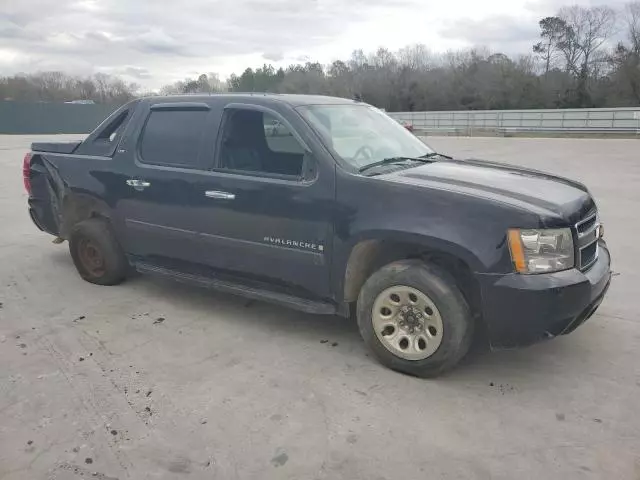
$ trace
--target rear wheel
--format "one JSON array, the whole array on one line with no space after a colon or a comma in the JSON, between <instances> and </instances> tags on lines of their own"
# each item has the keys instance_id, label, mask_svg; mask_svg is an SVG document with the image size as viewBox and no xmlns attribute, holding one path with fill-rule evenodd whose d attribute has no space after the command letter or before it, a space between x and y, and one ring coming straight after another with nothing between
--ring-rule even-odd
<instances>
[{"instance_id":1,"label":"rear wheel","mask_svg":"<svg viewBox=\"0 0 640 480\"><path fill-rule=\"evenodd\" d=\"M73 227L69 239L69 250L77 270L81 277L88 282L100 285L114 285L120 283L127 277L128 263L124 254L113 233L109 224L106 220L98 218L92 218L78 223Z\"/></svg>"},{"instance_id":2,"label":"rear wheel","mask_svg":"<svg viewBox=\"0 0 640 480\"><path fill-rule=\"evenodd\" d=\"M452 277L439 268L417 260L405 260L390 264L377 271L365 282L358 299L358 322L361 334L368 345L383 364L395 370L422 377L436 376L455 366L468 351L473 336L474 324L468 305Z\"/></svg>"}]
</instances>

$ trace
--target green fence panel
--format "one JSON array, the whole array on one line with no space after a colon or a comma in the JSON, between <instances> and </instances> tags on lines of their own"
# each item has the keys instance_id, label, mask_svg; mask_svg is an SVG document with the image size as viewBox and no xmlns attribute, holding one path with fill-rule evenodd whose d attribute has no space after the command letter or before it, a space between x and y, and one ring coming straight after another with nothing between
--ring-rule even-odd
<instances>
[{"instance_id":1,"label":"green fence panel","mask_svg":"<svg viewBox=\"0 0 640 480\"><path fill-rule=\"evenodd\" d=\"M85 134L91 131L119 106L116 105L90 104L50 103L45 102L33 103L6 101L0 101L0 134Z\"/></svg>"}]
</instances>

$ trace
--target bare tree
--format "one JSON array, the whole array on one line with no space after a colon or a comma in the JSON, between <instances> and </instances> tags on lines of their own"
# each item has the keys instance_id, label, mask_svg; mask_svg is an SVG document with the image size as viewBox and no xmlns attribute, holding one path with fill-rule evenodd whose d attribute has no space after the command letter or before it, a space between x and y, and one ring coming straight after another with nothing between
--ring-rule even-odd
<instances>
[{"instance_id":1,"label":"bare tree","mask_svg":"<svg viewBox=\"0 0 640 480\"><path fill-rule=\"evenodd\" d=\"M171 84L163 86L160 90L160 95L168 95L190 93L211 93L222 92L227 90L226 82L221 81L217 73L211 73L207 74L202 74L195 78L188 78L184 80L177 81Z\"/></svg>"},{"instance_id":2,"label":"bare tree","mask_svg":"<svg viewBox=\"0 0 640 480\"><path fill-rule=\"evenodd\" d=\"M624 15L627 26L627 37L630 44L630 49L637 54L640 55L640 2L636 1L625 5Z\"/></svg>"},{"instance_id":3,"label":"bare tree","mask_svg":"<svg viewBox=\"0 0 640 480\"><path fill-rule=\"evenodd\" d=\"M57 71L52 72L42 72L26 75L16 75L12 77L0 77L0 99L12 100L52 102L61 102L77 100L91 100L97 103L105 103L120 104L134 98L139 86L131 83L126 83L120 78L100 73L90 77L76 77Z\"/></svg>"},{"instance_id":4,"label":"bare tree","mask_svg":"<svg viewBox=\"0 0 640 480\"><path fill-rule=\"evenodd\" d=\"M566 23L565 31L560 40L559 47L565 55L569 69L577 76L587 76L594 59L594 55L612 35L615 31L616 13L613 9L605 6L599 7L584 8L579 6L561 8L558 17Z\"/></svg>"},{"instance_id":5,"label":"bare tree","mask_svg":"<svg viewBox=\"0 0 640 480\"><path fill-rule=\"evenodd\" d=\"M567 26L565 21L558 17L546 17L539 21L539 25L541 30L540 36L542 40L533 46L533 52L537 54L542 60L544 64L544 71L545 77L553 66L560 53L559 45L567 31Z\"/></svg>"},{"instance_id":6,"label":"bare tree","mask_svg":"<svg viewBox=\"0 0 640 480\"><path fill-rule=\"evenodd\" d=\"M611 37L615 30L616 12L607 6L586 8L576 5L562 8L556 17L564 24L556 41L556 47L564 56L566 71L572 74L576 79L576 85L568 94L570 104L577 107L589 107L593 105L590 88L593 79L603 71L603 61L605 57L601 51L606 41Z\"/></svg>"},{"instance_id":7,"label":"bare tree","mask_svg":"<svg viewBox=\"0 0 640 480\"><path fill-rule=\"evenodd\" d=\"M611 76L617 88L614 92L614 97L623 97L613 100L622 104L628 104L625 101L626 93L633 99L636 105L640 105L640 2L634 2L626 5L624 11L624 18L627 28L626 35L626 39L628 43L620 42L609 58L610 63L613 71Z\"/></svg>"},{"instance_id":8,"label":"bare tree","mask_svg":"<svg viewBox=\"0 0 640 480\"><path fill-rule=\"evenodd\" d=\"M400 49L397 56L400 64L412 70L428 70L434 65L433 56L426 46L423 44L414 44Z\"/></svg>"},{"instance_id":9,"label":"bare tree","mask_svg":"<svg viewBox=\"0 0 640 480\"><path fill-rule=\"evenodd\" d=\"M171 84L165 85L159 91L160 95L173 95L177 94L184 93L184 81L178 81Z\"/></svg>"}]
</instances>

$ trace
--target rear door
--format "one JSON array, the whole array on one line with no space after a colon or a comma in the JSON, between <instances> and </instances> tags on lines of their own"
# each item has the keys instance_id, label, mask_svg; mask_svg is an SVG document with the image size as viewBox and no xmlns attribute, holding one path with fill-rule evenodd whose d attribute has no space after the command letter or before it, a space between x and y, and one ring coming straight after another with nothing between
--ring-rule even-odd
<instances>
[{"instance_id":1,"label":"rear door","mask_svg":"<svg viewBox=\"0 0 640 480\"><path fill-rule=\"evenodd\" d=\"M126 137L116 153L115 160L119 162L118 172L124 172L117 210L124 233L126 251L135 256L195 262L200 260L197 250L197 226L200 220L196 206L206 185L202 177L211 166L211 152L214 147L217 127L209 105L202 103L186 103L151 104L137 131Z\"/></svg>"},{"instance_id":2,"label":"rear door","mask_svg":"<svg viewBox=\"0 0 640 480\"><path fill-rule=\"evenodd\" d=\"M329 297L329 270L333 229L333 211L335 188L335 164L320 161L309 146L313 140L304 130L304 123L297 129L279 113L268 108L253 105L231 104L225 108L217 144L216 166L204 181L202 195L205 202L197 213L203 262L214 267L299 288L316 296Z\"/></svg>"}]
</instances>

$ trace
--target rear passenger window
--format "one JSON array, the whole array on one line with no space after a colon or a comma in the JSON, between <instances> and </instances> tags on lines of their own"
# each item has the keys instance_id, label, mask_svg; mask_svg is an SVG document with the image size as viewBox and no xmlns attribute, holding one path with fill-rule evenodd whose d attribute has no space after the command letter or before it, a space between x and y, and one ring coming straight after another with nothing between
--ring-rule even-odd
<instances>
[{"instance_id":1,"label":"rear passenger window","mask_svg":"<svg viewBox=\"0 0 640 480\"><path fill-rule=\"evenodd\" d=\"M142 162L149 164L172 166L186 168L199 168L199 154L204 138L208 110L179 110L169 109L167 110L152 110L143 131L140 146L140 154Z\"/></svg>"}]
</instances>

